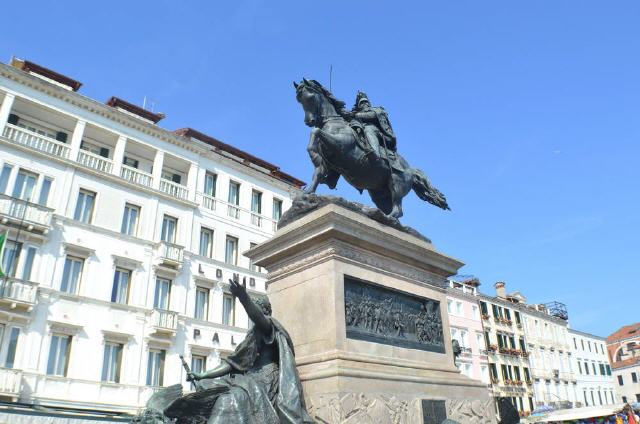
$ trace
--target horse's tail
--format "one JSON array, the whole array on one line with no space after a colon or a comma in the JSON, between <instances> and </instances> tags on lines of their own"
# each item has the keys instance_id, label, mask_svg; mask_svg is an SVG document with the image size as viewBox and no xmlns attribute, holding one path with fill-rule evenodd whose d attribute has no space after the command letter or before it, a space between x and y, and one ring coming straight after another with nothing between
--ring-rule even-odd
<instances>
[{"instance_id":1,"label":"horse's tail","mask_svg":"<svg viewBox=\"0 0 640 424\"><path fill-rule=\"evenodd\" d=\"M424 173L418 169L413 169L412 188L419 198L440 208L446 210L450 210L445 195L432 185Z\"/></svg>"}]
</instances>

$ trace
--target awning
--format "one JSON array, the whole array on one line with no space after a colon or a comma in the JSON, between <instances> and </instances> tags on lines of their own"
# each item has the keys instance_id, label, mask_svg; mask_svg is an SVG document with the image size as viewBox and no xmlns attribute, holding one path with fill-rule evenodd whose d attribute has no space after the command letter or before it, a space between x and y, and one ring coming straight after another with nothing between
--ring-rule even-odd
<instances>
[{"instance_id":1,"label":"awning","mask_svg":"<svg viewBox=\"0 0 640 424\"><path fill-rule=\"evenodd\" d=\"M567 421L592 418L607 417L615 414L621 411L625 404L615 404L613 405L609 405L569 409L553 411L543 417L529 417L526 422L533 423L544 423L562 421Z\"/></svg>"}]
</instances>

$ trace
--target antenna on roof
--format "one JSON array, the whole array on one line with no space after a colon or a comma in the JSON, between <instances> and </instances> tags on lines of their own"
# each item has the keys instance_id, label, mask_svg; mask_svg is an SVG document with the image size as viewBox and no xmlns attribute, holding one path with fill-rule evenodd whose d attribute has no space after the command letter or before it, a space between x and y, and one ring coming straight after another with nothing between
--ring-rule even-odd
<instances>
[{"instance_id":1,"label":"antenna on roof","mask_svg":"<svg viewBox=\"0 0 640 424\"><path fill-rule=\"evenodd\" d=\"M146 110L146 100L147 100L146 96L144 96L143 101L143 103L142 108Z\"/></svg>"},{"instance_id":2,"label":"antenna on roof","mask_svg":"<svg viewBox=\"0 0 640 424\"><path fill-rule=\"evenodd\" d=\"M332 65L330 65L329 77L330 83L329 82L330 88L330 93L332 90Z\"/></svg>"}]
</instances>

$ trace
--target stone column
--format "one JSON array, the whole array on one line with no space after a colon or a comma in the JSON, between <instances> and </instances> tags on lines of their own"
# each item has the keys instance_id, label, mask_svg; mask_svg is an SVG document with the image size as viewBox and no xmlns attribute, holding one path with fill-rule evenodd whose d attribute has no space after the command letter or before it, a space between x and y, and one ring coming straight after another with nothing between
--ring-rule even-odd
<instances>
[{"instance_id":1,"label":"stone column","mask_svg":"<svg viewBox=\"0 0 640 424\"><path fill-rule=\"evenodd\" d=\"M195 202L196 200L196 192L198 184L198 179L199 171L198 173L199 168L197 163L191 163L188 173L187 182L187 187L189 191L188 196L188 200Z\"/></svg>"},{"instance_id":2,"label":"stone column","mask_svg":"<svg viewBox=\"0 0 640 424\"><path fill-rule=\"evenodd\" d=\"M0 135L4 134L3 133L15 99L15 95L11 93L6 93L2 104L0 107Z\"/></svg>"},{"instance_id":3,"label":"stone column","mask_svg":"<svg viewBox=\"0 0 640 424\"><path fill-rule=\"evenodd\" d=\"M124 135L119 136L115 146L113 160L114 164L113 168L113 172L116 176L120 176L126 148L127 139Z\"/></svg>"},{"instance_id":4,"label":"stone column","mask_svg":"<svg viewBox=\"0 0 640 424\"><path fill-rule=\"evenodd\" d=\"M75 128L73 132L70 147L70 155L69 159L75 161L77 160L84 132L86 125L86 121L78 120L76 124Z\"/></svg>"},{"instance_id":5,"label":"stone column","mask_svg":"<svg viewBox=\"0 0 640 424\"><path fill-rule=\"evenodd\" d=\"M157 150L154 158L152 175L153 177L152 187L157 190L159 190L162 173L164 158L164 151Z\"/></svg>"}]
</instances>

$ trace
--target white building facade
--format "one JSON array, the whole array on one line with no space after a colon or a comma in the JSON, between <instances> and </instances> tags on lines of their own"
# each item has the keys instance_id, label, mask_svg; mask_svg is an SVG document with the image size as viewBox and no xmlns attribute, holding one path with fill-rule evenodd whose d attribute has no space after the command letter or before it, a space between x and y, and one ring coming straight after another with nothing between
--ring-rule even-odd
<instances>
[{"instance_id":1,"label":"white building facade","mask_svg":"<svg viewBox=\"0 0 640 424\"><path fill-rule=\"evenodd\" d=\"M615 392L615 387L606 347L606 342L605 338L596 336L591 334L571 329L569 329L570 344L572 348L572 353L573 367L577 381L577 389L579 400L586 406L597 406L617 403Z\"/></svg>"},{"instance_id":2,"label":"white building facade","mask_svg":"<svg viewBox=\"0 0 640 424\"><path fill-rule=\"evenodd\" d=\"M573 356L568 334L568 321L552 315L541 305L523 305L521 311L529 352L529 358L533 381L535 397L537 406L546 405L551 405L557 408L568 408L580 406L576 376L572 364Z\"/></svg>"},{"instance_id":3,"label":"white building facade","mask_svg":"<svg viewBox=\"0 0 640 424\"><path fill-rule=\"evenodd\" d=\"M213 367L242 340L250 324L243 309L228 292L227 280L236 274L257 297L265 292L266 275L241 253L272 236L278 220L302 182L280 171L277 167L194 130L166 131L155 124L162 117L114 98L106 105L78 94L79 83L30 62L14 61L11 66L0 64L0 233L9 232L2 267L6 274L0 290L0 397L27 403L99 410L135 412L158 386L182 383L188 389L179 355L195 370Z\"/></svg>"},{"instance_id":4,"label":"white building facade","mask_svg":"<svg viewBox=\"0 0 640 424\"><path fill-rule=\"evenodd\" d=\"M456 361L456 365L463 374L470 378L481 381L486 384L490 384L488 356L480 310L477 294L477 290L480 283L477 278L470 276L455 276L449 278L449 287L447 291L447 309L452 340L457 340L461 348L461 352Z\"/></svg>"}]
</instances>

